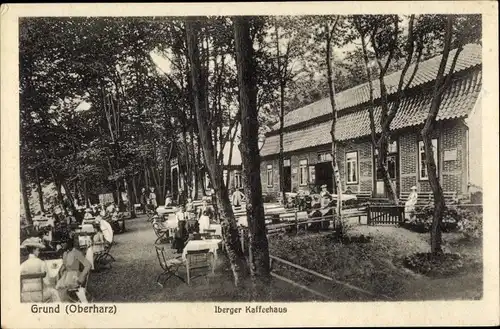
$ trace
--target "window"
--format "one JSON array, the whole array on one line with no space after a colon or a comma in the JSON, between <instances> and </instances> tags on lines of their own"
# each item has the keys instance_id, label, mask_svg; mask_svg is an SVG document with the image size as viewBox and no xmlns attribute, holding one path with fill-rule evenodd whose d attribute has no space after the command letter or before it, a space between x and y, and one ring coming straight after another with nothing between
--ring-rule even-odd
<instances>
[{"instance_id":1,"label":"window","mask_svg":"<svg viewBox=\"0 0 500 329\"><path fill-rule=\"evenodd\" d=\"M283 166L286 167L290 167L291 165L290 159L284 159L283 162Z\"/></svg>"},{"instance_id":2,"label":"window","mask_svg":"<svg viewBox=\"0 0 500 329\"><path fill-rule=\"evenodd\" d=\"M241 173L236 171L234 173L234 188L242 188L242 184Z\"/></svg>"},{"instance_id":3,"label":"window","mask_svg":"<svg viewBox=\"0 0 500 329\"><path fill-rule=\"evenodd\" d=\"M308 163L307 159L305 159L299 161L299 185L302 186L307 185L308 183Z\"/></svg>"},{"instance_id":4,"label":"window","mask_svg":"<svg viewBox=\"0 0 500 329\"><path fill-rule=\"evenodd\" d=\"M327 152L322 152L324 153L318 153L318 162L330 162L332 161L332 157L331 153Z\"/></svg>"},{"instance_id":5,"label":"window","mask_svg":"<svg viewBox=\"0 0 500 329\"><path fill-rule=\"evenodd\" d=\"M268 187L272 187L273 185L273 167L270 163L268 166L267 164L267 185Z\"/></svg>"},{"instance_id":6,"label":"window","mask_svg":"<svg viewBox=\"0 0 500 329\"><path fill-rule=\"evenodd\" d=\"M426 156L423 141L419 141L418 144L418 158L419 168L418 166L419 174L419 179L422 180L428 180L428 177L426 163ZM434 160L436 164L437 173L439 172L438 169L438 160L437 139L432 139L432 143Z\"/></svg>"},{"instance_id":7,"label":"window","mask_svg":"<svg viewBox=\"0 0 500 329\"><path fill-rule=\"evenodd\" d=\"M358 156L357 152L348 152L350 153L346 153L346 168L347 180L347 184L357 184L358 182L358 166L357 164L358 160Z\"/></svg>"}]
</instances>

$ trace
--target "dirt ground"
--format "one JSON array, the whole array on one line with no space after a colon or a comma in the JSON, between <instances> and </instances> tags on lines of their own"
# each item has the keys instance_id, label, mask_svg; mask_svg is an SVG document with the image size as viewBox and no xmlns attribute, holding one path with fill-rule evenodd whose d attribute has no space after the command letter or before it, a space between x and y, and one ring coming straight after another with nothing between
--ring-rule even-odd
<instances>
[{"instance_id":1,"label":"dirt ground","mask_svg":"<svg viewBox=\"0 0 500 329\"><path fill-rule=\"evenodd\" d=\"M308 278L297 279L294 270L275 268L276 273L330 296L332 301L351 301L386 300L383 295L388 296L392 300L415 300L470 299L480 298L482 294L482 271L481 248L477 245L464 245L457 235L444 234L445 250L461 253L468 265L463 273L454 277L433 279L413 273L402 266L401 259L405 256L415 252L429 251L428 235L415 233L395 227L370 227L362 225L353 227L350 234L373 236L373 241L369 243L343 245L329 241L326 234L311 234L288 238L285 243L274 238L270 239L270 253L374 293L372 297L347 287L327 281ZM232 275L223 255L219 256L219 260L215 276L195 279L191 287L172 276L162 288L155 281L157 275L162 272L155 253L154 242L156 237L151 226L144 216L131 220L127 220L127 232L115 236L116 244L110 252L116 259L111 268L91 273L88 289L96 302L156 302L179 301L251 301L249 289L235 289L232 282ZM280 280L273 280L267 301L320 301L324 299ZM174 251L167 246L168 257L175 257Z\"/></svg>"}]
</instances>

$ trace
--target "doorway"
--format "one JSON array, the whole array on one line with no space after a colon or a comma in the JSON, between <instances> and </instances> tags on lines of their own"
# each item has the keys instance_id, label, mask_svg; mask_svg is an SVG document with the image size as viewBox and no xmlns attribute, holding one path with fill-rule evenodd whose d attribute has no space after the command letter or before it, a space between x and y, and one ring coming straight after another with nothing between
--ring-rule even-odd
<instances>
[{"instance_id":1,"label":"doorway","mask_svg":"<svg viewBox=\"0 0 500 329\"><path fill-rule=\"evenodd\" d=\"M398 145L397 141L393 141L389 144L387 160L387 165L388 173L392 183L395 188L397 196L399 193L399 166ZM377 167L376 174L376 197L388 197L388 193L384 184L383 177ZM376 154L374 166L376 167L377 160L377 156Z\"/></svg>"},{"instance_id":2,"label":"doorway","mask_svg":"<svg viewBox=\"0 0 500 329\"><path fill-rule=\"evenodd\" d=\"M283 187L285 192L291 192L292 184L291 166L290 159L286 159L288 160L284 160L283 173L284 181L284 185Z\"/></svg>"},{"instance_id":3,"label":"doorway","mask_svg":"<svg viewBox=\"0 0 500 329\"><path fill-rule=\"evenodd\" d=\"M318 187L322 185L326 184L329 191L333 191L333 170L332 163L330 162L324 162L320 163L315 164L315 185Z\"/></svg>"}]
</instances>

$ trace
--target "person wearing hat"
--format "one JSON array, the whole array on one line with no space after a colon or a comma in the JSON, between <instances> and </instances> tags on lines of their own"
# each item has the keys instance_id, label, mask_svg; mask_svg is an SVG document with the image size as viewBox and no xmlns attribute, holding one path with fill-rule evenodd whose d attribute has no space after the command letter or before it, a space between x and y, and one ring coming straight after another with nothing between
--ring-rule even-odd
<instances>
[{"instance_id":1,"label":"person wearing hat","mask_svg":"<svg viewBox=\"0 0 500 329\"><path fill-rule=\"evenodd\" d=\"M35 302L43 296L42 302L60 302L61 300L59 295L56 289L50 287L50 281L47 275L43 279L43 285L39 278L22 280L21 295L21 300L24 302ZM23 242L24 246L27 250L29 254L28 259L21 264L20 269L20 274L23 275L47 273L47 267L45 262L39 258L40 250L44 248L44 245L36 241L32 240L31 242Z\"/></svg>"},{"instance_id":2,"label":"person wearing hat","mask_svg":"<svg viewBox=\"0 0 500 329\"><path fill-rule=\"evenodd\" d=\"M67 290L71 288L75 288L82 284L85 280L87 274L90 270L92 266L91 262L89 261L79 249L77 243L73 239L69 239L67 243L67 250L63 256L63 263L64 273L57 283L56 288L61 292L67 292ZM84 270L80 271L80 265L83 265L83 269Z\"/></svg>"},{"instance_id":3,"label":"person wearing hat","mask_svg":"<svg viewBox=\"0 0 500 329\"><path fill-rule=\"evenodd\" d=\"M412 186L411 188L411 192L408 197L408 199L405 203L405 219L408 220L412 220L415 215L415 206L418 200L417 186Z\"/></svg>"},{"instance_id":4,"label":"person wearing hat","mask_svg":"<svg viewBox=\"0 0 500 329\"><path fill-rule=\"evenodd\" d=\"M321 201L321 208L325 208L328 207L332 199L332 197L328 190L327 191L327 186L328 185L324 184L322 185L321 186L321 190L322 189L320 193Z\"/></svg>"}]
</instances>

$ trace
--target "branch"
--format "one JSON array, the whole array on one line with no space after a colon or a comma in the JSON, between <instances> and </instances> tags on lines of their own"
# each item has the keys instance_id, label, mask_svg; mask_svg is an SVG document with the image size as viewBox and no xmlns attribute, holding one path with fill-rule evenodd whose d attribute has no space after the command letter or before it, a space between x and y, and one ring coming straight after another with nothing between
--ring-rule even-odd
<instances>
[{"instance_id":1,"label":"branch","mask_svg":"<svg viewBox=\"0 0 500 329\"><path fill-rule=\"evenodd\" d=\"M419 42L418 51L417 55L416 60L415 66L411 76L406 85L404 88L404 89L408 89L413 81L417 71L418 70L420 61L423 54L423 46L422 42Z\"/></svg>"},{"instance_id":2,"label":"branch","mask_svg":"<svg viewBox=\"0 0 500 329\"><path fill-rule=\"evenodd\" d=\"M457 49L455 54L449 71L448 74L439 91L440 94L442 95L448 86L450 85L454 71L459 55L463 49L463 45L460 45Z\"/></svg>"}]
</instances>

